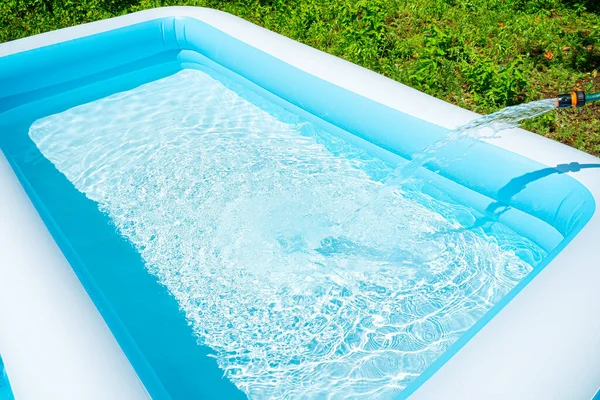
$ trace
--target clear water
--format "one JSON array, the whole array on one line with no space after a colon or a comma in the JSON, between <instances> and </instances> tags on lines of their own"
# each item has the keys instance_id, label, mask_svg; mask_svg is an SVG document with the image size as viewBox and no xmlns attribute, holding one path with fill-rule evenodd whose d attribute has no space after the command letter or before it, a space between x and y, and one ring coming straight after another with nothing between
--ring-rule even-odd
<instances>
[{"instance_id":1,"label":"clear water","mask_svg":"<svg viewBox=\"0 0 600 400\"><path fill-rule=\"evenodd\" d=\"M415 176L415 172L430 162L439 158L440 152L447 146L466 137L472 137L478 139L485 137L494 137L501 131L518 127L521 121L543 115L557 108L557 99L545 99L537 101L530 102L504 108L494 113L484 115L452 130L442 139L434 142L418 153L407 163L401 163L372 200L351 213L346 219L333 230L333 234L339 234L351 220L356 219L366 209L382 199L388 193L408 184ZM458 161L456 159L446 159L443 163L448 164Z\"/></svg>"},{"instance_id":2,"label":"clear water","mask_svg":"<svg viewBox=\"0 0 600 400\"><path fill-rule=\"evenodd\" d=\"M380 193L395 170L390 165L211 71L185 70L175 75L37 120L29 129L29 136L47 159L110 218L120 234L132 243L143 258L146 267L175 298L201 344L209 346L227 377L251 398L392 398L408 385L527 274L546 255L542 249L498 222L466 230L480 215L467 207L435 200L419 190L424 182L414 182ZM346 218L379 196L379 200L350 221ZM335 231L346 220L343 230Z\"/></svg>"},{"instance_id":3,"label":"clear water","mask_svg":"<svg viewBox=\"0 0 600 400\"><path fill-rule=\"evenodd\" d=\"M424 165L435 158L437 153L443 148L451 143L468 136L479 138L484 134L490 136L494 136L500 131L517 127L521 121L537 117L557 108L556 99L546 99L517 105L504 108L494 113L484 115L469 122L449 132L444 139L435 142L418 154L414 156L410 163L404 165L398 170L398 175L403 176L409 176L410 172Z\"/></svg>"}]
</instances>

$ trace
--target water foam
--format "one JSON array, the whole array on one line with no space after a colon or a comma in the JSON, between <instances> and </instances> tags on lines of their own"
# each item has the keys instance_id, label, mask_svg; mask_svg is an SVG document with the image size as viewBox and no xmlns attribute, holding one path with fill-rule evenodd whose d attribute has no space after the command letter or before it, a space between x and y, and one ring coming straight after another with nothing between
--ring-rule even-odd
<instances>
[{"instance_id":1,"label":"water foam","mask_svg":"<svg viewBox=\"0 0 600 400\"><path fill-rule=\"evenodd\" d=\"M499 224L492 225L493 232L462 228L464 221L476 219L472 211L456 204L447 204L401 188L394 189L346 225L340 235L331 235L332 229L380 192L383 177L393 173L393 168L235 84L206 71L185 70L170 77L38 120L30 129L30 136L42 152L76 187L110 216L116 227L140 252L148 268L178 301L200 342L212 348L225 375L251 398L387 398L395 396L526 275L545 254L532 243Z\"/></svg>"}]
</instances>

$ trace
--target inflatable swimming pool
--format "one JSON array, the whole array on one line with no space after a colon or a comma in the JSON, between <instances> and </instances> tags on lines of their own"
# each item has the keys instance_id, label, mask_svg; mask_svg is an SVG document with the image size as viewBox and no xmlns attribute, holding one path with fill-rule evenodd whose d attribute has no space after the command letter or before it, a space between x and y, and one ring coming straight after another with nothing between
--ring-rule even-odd
<instances>
[{"instance_id":1,"label":"inflatable swimming pool","mask_svg":"<svg viewBox=\"0 0 600 400\"><path fill-rule=\"evenodd\" d=\"M334 396L430 399L590 399L600 386L600 293L597 289L600 267L595 246L599 239L600 159L517 128L482 141L466 138L449 145L418 173L417 189L379 195L381 186L394 168L476 115L344 61L268 31L226 13L203 8L173 7L145 11L0 44L0 350L15 398L284 398Z\"/></svg>"}]
</instances>

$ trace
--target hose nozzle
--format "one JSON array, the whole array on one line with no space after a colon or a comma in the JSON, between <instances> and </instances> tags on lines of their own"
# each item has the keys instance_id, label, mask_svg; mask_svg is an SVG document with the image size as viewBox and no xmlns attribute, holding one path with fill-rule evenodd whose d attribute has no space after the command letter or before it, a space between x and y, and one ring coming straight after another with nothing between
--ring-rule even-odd
<instances>
[{"instance_id":1,"label":"hose nozzle","mask_svg":"<svg viewBox=\"0 0 600 400\"><path fill-rule=\"evenodd\" d=\"M562 94L557 97L557 108L578 108L583 107L586 103L586 94L581 91L577 91L570 94Z\"/></svg>"}]
</instances>

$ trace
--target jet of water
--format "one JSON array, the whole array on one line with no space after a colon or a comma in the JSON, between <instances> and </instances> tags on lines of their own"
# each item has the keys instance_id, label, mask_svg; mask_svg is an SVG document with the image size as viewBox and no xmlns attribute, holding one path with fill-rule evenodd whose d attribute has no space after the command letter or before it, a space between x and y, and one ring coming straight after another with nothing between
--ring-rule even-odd
<instances>
[{"instance_id":1,"label":"jet of water","mask_svg":"<svg viewBox=\"0 0 600 400\"><path fill-rule=\"evenodd\" d=\"M420 152L415 154L409 162L401 165L395 169L393 175L372 199L356 210L342 222L333 228L333 235L341 235L345 226L361 215L364 210L375 204L386 195L404 185L414 174L417 169L434 160L440 151L452 143L467 137L481 138L480 133L486 128L491 129L491 137L504 130L518 127L521 121L537 117L557 108L556 99L546 99L507 107L497 112L479 117L451 131L442 139L434 142L426 147ZM466 150L470 148L477 142L473 142ZM445 164L450 163L446 160Z\"/></svg>"}]
</instances>

